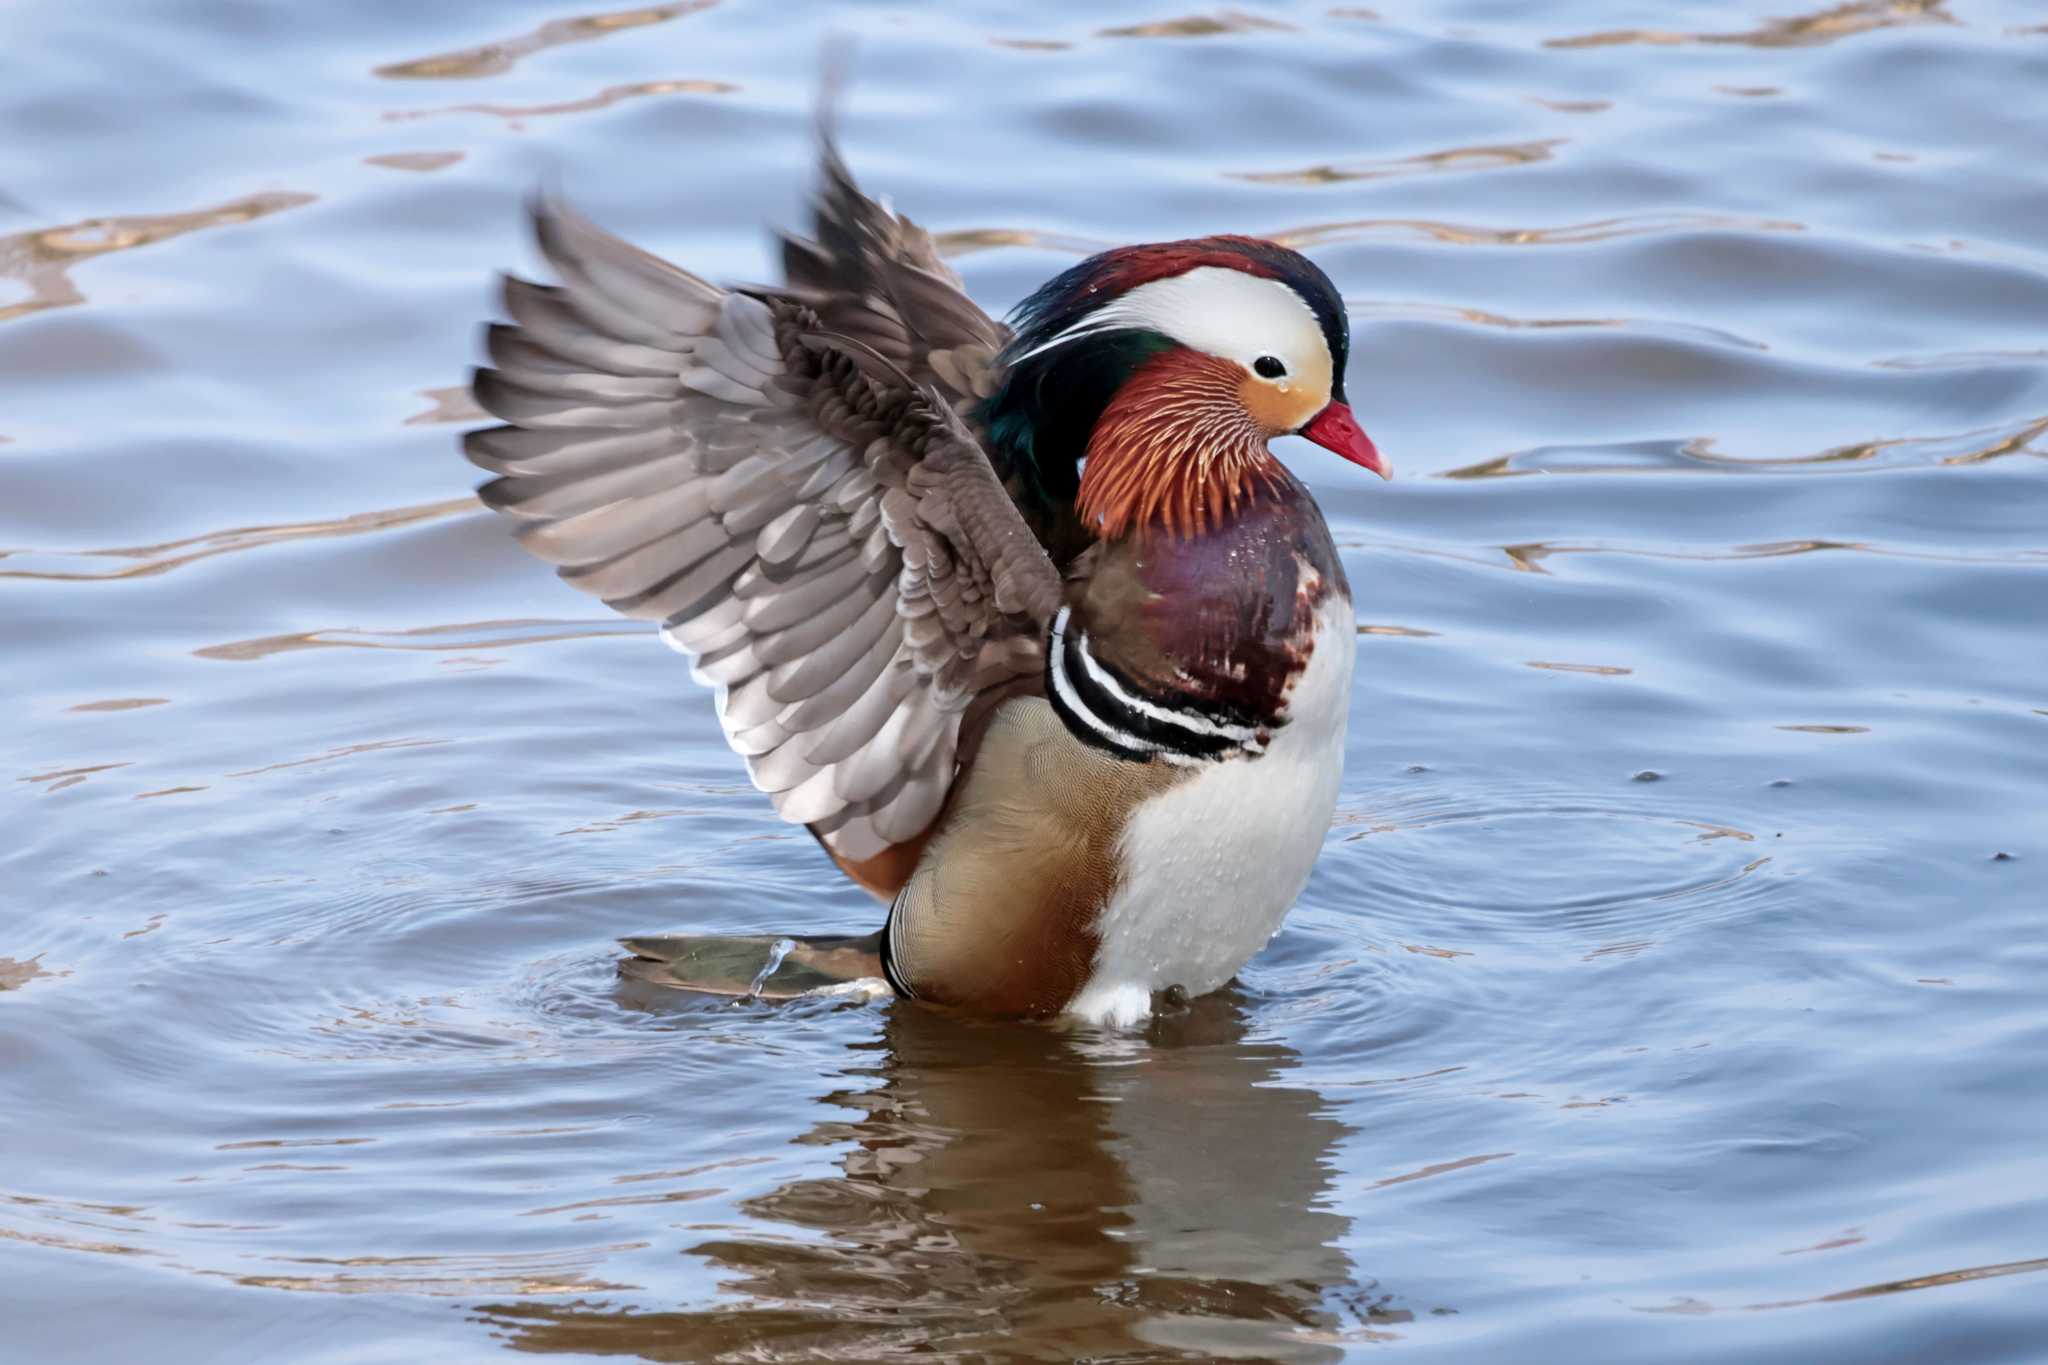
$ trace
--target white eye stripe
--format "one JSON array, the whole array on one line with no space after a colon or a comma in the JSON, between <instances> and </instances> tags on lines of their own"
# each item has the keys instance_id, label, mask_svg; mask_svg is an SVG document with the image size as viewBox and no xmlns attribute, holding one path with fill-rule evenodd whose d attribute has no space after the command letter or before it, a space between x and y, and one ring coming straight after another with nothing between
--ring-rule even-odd
<instances>
[{"instance_id":1,"label":"white eye stripe","mask_svg":"<svg viewBox=\"0 0 2048 1365\"><path fill-rule=\"evenodd\" d=\"M1155 330L1193 349L1232 359L1250 367L1262 356L1270 355L1282 362L1290 373L1329 368L1331 359L1319 319L1301 295L1284 282L1225 267L1205 266L1136 287L1017 358L1019 362L1081 337L1124 328Z\"/></svg>"},{"instance_id":2,"label":"white eye stripe","mask_svg":"<svg viewBox=\"0 0 2048 1365\"><path fill-rule=\"evenodd\" d=\"M1082 320L1016 357L1012 364L1017 364L1083 336L1115 329L1126 324L1119 322L1105 322L1098 313Z\"/></svg>"}]
</instances>

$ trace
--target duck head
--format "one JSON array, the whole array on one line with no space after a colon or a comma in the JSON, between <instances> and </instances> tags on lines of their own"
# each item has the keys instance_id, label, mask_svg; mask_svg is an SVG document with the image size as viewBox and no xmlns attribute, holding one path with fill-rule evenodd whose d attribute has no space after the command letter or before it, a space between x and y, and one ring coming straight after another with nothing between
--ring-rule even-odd
<instances>
[{"instance_id":1,"label":"duck head","mask_svg":"<svg viewBox=\"0 0 2048 1365\"><path fill-rule=\"evenodd\" d=\"M1018 307L999 369L1004 381L982 412L998 454L1047 497L1072 497L1086 528L1105 539L1157 527L1179 536L1198 535L1279 474L1266 445L1274 437L1296 433L1385 478L1388 467L1353 415L1343 391L1349 336L1342 300L1328 277L1304 256L1276 244L1248 237L1217 236L1115 249L1090 258L1047 283Z\"/></svg>"}]
</instances>

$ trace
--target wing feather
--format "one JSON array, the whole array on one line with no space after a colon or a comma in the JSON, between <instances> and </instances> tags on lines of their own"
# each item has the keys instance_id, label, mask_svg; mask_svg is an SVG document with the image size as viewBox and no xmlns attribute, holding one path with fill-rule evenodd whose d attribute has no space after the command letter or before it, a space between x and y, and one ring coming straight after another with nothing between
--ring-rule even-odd
<instances>
[{"instance_id":1,"label":"wing feather","mask_svg":"<svg viewBox=\"0 0 2048 1365\"><path fill-rule=\"evenodd\" d=\"M564 566L604 560L646 544L668 532L697 525L709 515L709 500L703 485L687 483L656 491L643 497L613 501L554 520L529 522L518 531L521 544L543 560Z\"/></svg>"},{"instance_id":2,"label":"wing feather","mask_svg":"<svg viewBox=\"0 0 2048 1365\"><path fill-rule=\"evenodd\" d=\"M606 233L558 200L533 203L535 236L560 285L504 281L505 322L486 332L491 363L472 383L478 403L507 424L468 434L464 453L492 476L482 500L520 523L520 540L572 585L628 615L658 620L699 681L714 687L725 735L784 819L810 825L841 858L863 859L924 832L951 790L962 714L977 692L1038 670L1059 578L953 406L983 391L1003 330L968 300L922 231L862 195L828 146L815 242L786 241L787 287L724 291Z\"/></svg>"}]
</instances>

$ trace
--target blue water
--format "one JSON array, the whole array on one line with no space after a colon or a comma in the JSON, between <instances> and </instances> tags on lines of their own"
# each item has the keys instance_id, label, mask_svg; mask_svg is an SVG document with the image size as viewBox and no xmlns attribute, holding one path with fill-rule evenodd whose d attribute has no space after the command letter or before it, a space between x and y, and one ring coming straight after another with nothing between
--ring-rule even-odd
<instances>
[{"instance_id":1,"label":"blue water","mask_svg":"<svg viewBox=\"0 0 2048 1365\"><path fill-rule=\"evenodd\" d=\"M2035 1361L2048 1273L2048 237L2048 17L2027 0L1868 0L1788 18L1773 2L1245 4L1233 9L689 3L591 16L544 4L73 6L29 0L0 23L0 650L11 702L0 738L0 1360L417 1362L527 1351L653 1359L1345 1359L1383 1348L1456 1361ZM751 790L681 664L639 625L604 616L512 546L453 447L498 268L534 269L518 202L549 176L605 225L719 279L770 272L765 225L802 219L817 55L832 31L858 40L842 140L862 180L937 232L978 299L998 310L1095 245L1225 230L1272 234L1310 251L1346 292L1357 333L1348 390L1398 478L1386 486L1290 441L1339 538L1363 624L1343 800L1316 876L1284 932L1229 991L1137 1038L956 1022L895 1005L730 1006L622 992L610 940L633 931L867 929L878 914Z\"/></svg>"}]
</instances>

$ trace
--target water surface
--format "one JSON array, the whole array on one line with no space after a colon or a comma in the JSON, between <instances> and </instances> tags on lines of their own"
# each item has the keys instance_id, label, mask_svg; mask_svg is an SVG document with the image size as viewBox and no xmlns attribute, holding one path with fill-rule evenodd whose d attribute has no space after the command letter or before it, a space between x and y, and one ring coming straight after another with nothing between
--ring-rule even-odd
<instances>
[{"instance_id":1,"label":"water surface","mask_svg":"<svg viewBox=\"0 0 2048 1365\"><path fill-rule=\"evenodd\" d=\"M2048 29L2027 0L1681 3L1040 6L691 2L593 14L554 4L42 4L7 11L0 149L0 651L11 704L0 734L0 1359L418 1361L533 1353L659 1359L1344 1359L1382 1348L1456 1360L1916 1361L2037 1359L2048 1275L2048 465ZM978 298L999 309L1095 245L1225 230L1272 234L1314 253L1351 300L1354 402L1400 477L1384 486L1290 441L1337 530L1363 622L1344 796L1319 869L1287 929L1231 990L1137 1038L962 1023L891 1005L763 1007L631 996L614 980L612 937L647 930L865 928L878 913L753 794L677 658L557 582L475 504L454 440L495 268L532 265L517 204L552 176L603 223L721 279L769 271L764 225L802 215L815 52L832 29L860 38L845 149L866 182L938 232Z\"/></svg>"}]
</instances>

